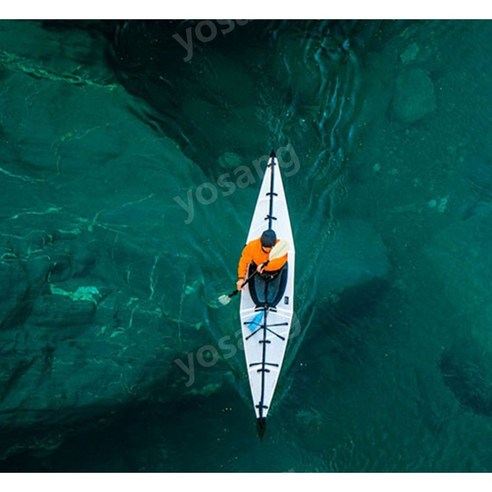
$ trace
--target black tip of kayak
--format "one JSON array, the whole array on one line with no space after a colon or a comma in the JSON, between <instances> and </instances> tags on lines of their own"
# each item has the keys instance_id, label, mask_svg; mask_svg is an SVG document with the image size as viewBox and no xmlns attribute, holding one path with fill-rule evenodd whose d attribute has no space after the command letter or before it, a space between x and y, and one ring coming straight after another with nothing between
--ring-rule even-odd
<instances>
[{"instance_id":1,"label":"black tip of kayak","mask_svg":"<svg viewBox=\"0 0 492 492\"><path fill-rule=\"evenodd\" d=\"M257 433L260 440L263 440L266 430L266 418L262 417L257 419Z\"/></svg>"},{"instance_id":2,"label":"black tip of kayak","mask_svg":"<svg viewBox=\"0 0 492 492\"><path fill-rule=\"evenodd\" d=\"M276 157L275 151L273 149L270 155L271 159L272 158Z\"/></svg>"}]
</instances>

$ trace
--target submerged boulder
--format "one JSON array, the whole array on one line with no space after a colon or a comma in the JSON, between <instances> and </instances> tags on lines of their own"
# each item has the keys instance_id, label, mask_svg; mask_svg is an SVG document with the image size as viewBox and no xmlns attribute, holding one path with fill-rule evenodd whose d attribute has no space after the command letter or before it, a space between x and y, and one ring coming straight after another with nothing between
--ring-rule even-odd
<instances>
[{"instance_id":1,"label":"submerged boulder","mask_svg":"<svg viewBox=\"0 0 492 492\"><path fill-rule=\"evenodd\" d=\"M357 219L344 219L336 230L332 240L324 246L324 251L319 263L319 286L322 291L341 292L349 288L368 283L376 279L385 278L389 271L389 264L386 247L380 236L374 229L370 223Z\"/></svg>"},{"instance_id":2,"label":"submerged boulder","mask_svg":"<svg viewBox=\"0 0 492 492\"><path fill-rule=\"evenodd\" d=\"M492 336L489 329L492 324L492 294L490 290L490 279L492 275L492 207L483 207L468 219L453 223L436 235L425 250L425 255L430 264L430 272L435 278L441 297L449 306L449 312L446 317L447 324L442 335L443 349L439 364L443 381L460 403L478 414L492 416L492 374L490 363L492 356Z\"/></svg>"},{"instance_id":3,"label":"submerged boulder","mask_svg":"<svg viewBox=\"0 0 492 492\"><path fill-rule=\"evenodd\" d=\"M464 159L465 175L471 190L477 199L481 200L492 201L492 161L483 155L469 155Z\"/></svg>"},{"instance_id":4,"label":"submerged boulder","mask_svg":"<svg viewBox=\"0 0 492 492\"><path fill-rule=\"evenodd\" d=\"M179 390L170 376L176 356L198 344L195 324L206 319L206 309L186 286L203 281L199 259L188 252L192 234L169 235L182 221L182 212L172 199L180 190L188 187L191 164L170 138L157 134L128 109L134 102L118 85L100 82L97 68L76 77L77 64L64 58L63 71L58 64L64 53L74 55L83 48L70 43L70 37L57 36L34 23L15 25L26 35L31 32L39 46L31 46L32 56L19 50L19 36L0 34L5 52L13 53L3 65L2 81L9 96L0 96L1 141L0 156L4 157L0 174L2 226L0 242L0 460L26 450L52 449L73 434L100 427L132 403L152 400L167 403ZM103 44L82 33L76 40L102 52ZM37 47L50 51L42 63L36 59ZM24 104L27 111L16 110Z\"/></svg>"},{"instance_id":5,"label":"submerged boulder","mask_svg":"<svg viewBox=\"0 0 492 492\"><path fill-rule=\"evenodd\" d=\"M443 380L461 404L478 414L490 417L492 416L492 368L490 362L492 358L492 350L483 346L480 340L469 337L460 341L451 347L445 350L440 359L440 368Z\"/></svg>"},{"instance_id":6,"label":"submerged boulder","mask_svg":"<svg viewBox=\"0 0 492 492\"><path fill-rule=\"evenodd\" d=\"M3 309L0 321L0 459L23 449L45 449L63 441L67 436L82 429L97 426L132 402L155 398L166 402L173 390L162 383L169 377L178 348L177 330L189 333L196 320L188 307L189 299L185 294L186 284L178 285L173 293L167 291L167 276L177 279L188 272L188 261L177 258L171 260L148 258L144 248L137 257L134 241L128 237L109 249L104 239L107 233L98 230L91 232L85 231L75 240L56 240L36 252L17 250L20 258L3 265L2 274L5 284L15 286L15 278L20 277L19 287L8 292L1 304ZM83 265L83 250L91 249L91 244L97 244L100 256L84 270L73 269L73 274L61 277L49 274L57 265L43 259L60 257L62 251L69 255L75 265ZM62 214L58 219L61 224L65 218ZM187 335L179 333L182 339L187 340ZM24 278L16 272L27 272ZM40 227L43 219L36 219ZM185 313L179 313L180 304Z\"/></svg>"},{"instance_id":7,"label":"submerged boulder","mask_svg":"<svg viewBox=\"0 0 492 492\"><path fill-rule=\"evenodd\" d=\"M397 77L395 87L392 104L392 111L395 118L403 124L411 124L425 117L436 109L436 104L434 86L432 81L428 74L423 70L419 68L410 68L402 71Z\"/></svg>"}]
</instances>

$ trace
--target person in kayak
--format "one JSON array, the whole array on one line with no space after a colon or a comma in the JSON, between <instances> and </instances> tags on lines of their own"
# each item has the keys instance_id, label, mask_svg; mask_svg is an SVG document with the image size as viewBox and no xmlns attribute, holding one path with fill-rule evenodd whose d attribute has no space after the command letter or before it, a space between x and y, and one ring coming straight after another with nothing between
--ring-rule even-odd
<instances>
[{"instance_id":1,"label":"person in kayak","mask_svg":"<svg viewBox=\"0 0 492 492\"><path fill-rule=\"evenodd\" d=\"M262 266L268 259L273 246L279 242L273 229L267 229L262 233L261 237L251 241L244 247L238 266L238 278L236 286L239 291L243 288L244 280L256 270L259 273L249 282L251 297L257 306L267 304L274 307L278 302L284 292L287 278L287 268L288 254L270 261L267 266Z\"/></svg>"}]
</instances>

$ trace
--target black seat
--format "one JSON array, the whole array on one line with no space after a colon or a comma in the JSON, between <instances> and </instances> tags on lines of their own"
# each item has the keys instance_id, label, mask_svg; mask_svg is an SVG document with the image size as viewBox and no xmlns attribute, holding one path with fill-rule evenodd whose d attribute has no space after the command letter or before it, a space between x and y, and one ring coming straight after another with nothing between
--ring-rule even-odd
<instances>
[{"instance_id":1,"label":"black seat","mask_svg":"<svg viewBox=\"0 0 492 492\"><path fill-rule=\"evenodd\" d=\"M249 291L253 301L257 307L275 307L281 300L286 288L288 273L288 261L273 279L268 280L257 274L249 283ZM257 267L254 263L249 265L248 276L253 274Z\"/></svg>"}]
</instances>

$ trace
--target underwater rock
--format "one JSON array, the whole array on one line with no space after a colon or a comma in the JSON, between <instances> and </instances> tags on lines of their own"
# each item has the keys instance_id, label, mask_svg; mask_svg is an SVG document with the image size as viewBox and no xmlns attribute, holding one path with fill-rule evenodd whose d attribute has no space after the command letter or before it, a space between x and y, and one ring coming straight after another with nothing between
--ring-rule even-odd
<instances>
[{"instance_id":1,"label":"underwater rock","mask_svg":"<svg viewBox=\"0 0 492 492\"><path fill-rule=\"evenodd\" d=\"M325 245L325 251L319 263L319 288L324 291L337 292L386 277L389 271L389 264L386 247L378 233L374 229L370 223L357 219L344 219L333 236L332 241Z\"/></svg>"},{"instance_id":2,"label":"underwater rock","mask_svg":"<svg viewBox=\"0 0 492 492\"><path fill-rule=\"evenodd\" d=\"M2 36L3 50L19 54L17 39L24 48L20 55L0 59L4 87L10 96L0 96L3 138L0 142L0 172L2 227L0 241L0 458L55 447L75 433L98 428L131 404L155 399L164 403L181 391L172 378L175 358L197 340L195 324L206 320L205 307L195 301L200 287L192 294L185 289L201 276L200 258L186 253L190 237L197 233L190 227L189 234L169 236L182 221L182 212L172 199L181 188L188 188L190 163L170 138L157 134L128 109L133 103L125 91L97 79L97 72L83 80L71 72L77 68L73 61L64 59L64 53L76 57L84 48L69 43L72 38L44 32L36 22L17 25L39 34L39 49L47 49L43 34L49 39L55 55L37 59L37 47L25 45L20 36ZM87 42L100 54L103 50L97 39L80 35L76 42ZM26 111L18 112L19 104L25 105Z\"/></svg>"},{"instance_id":3,"label":"underwater rock","mask_svg":"<svg viewBox=\"0 0 492 492\"><path fill-rule=\"evenodd\" d=\"M403 64L407 64L413 62L416 58L420 50L420 47L416 44L418 43L412 42L414 43L409 44L404 51L400 54L400 58Z\"/></svg>"},{"instance_id":4,"label":"underwater rock","mask_svg":"<svg viewBox=\"0 0 492 492\"><path fill-rule=\"evenodd\" d=\"M424 70L417 68L411 68L403 70L397 77L392 103L392 111L395 118L403 124L411 124L419 120L433 112L436 108L436 102L433 82L429 76Z\"/></svg>"},{"instance_id":5,"label":"underwater rock","mask_svg":"<svg viewBox=\"0 0 492 492\"><path fill-rule=\"evenodd\" d=\"M463 166L463 182L467 184L463 189L463 197L461 198L458 210L461 215L462 220L467 220L475 216L483 216L492 210L492 161L481 155L470 155L461 159Z\"/></svg>"},{"instance_id":6,"label":"underwater rock","mask_svg":"<svg viewBox=\"0 0 492 492\"><path fill-rule=\"evenodd\" d=\"M490 361L492 357L492 336L489 329L492 324L492 294L490 290L490 279L492 275L492 207L478 209L474 215L465 220L457 221L436 234L424 251L426 258L429 262L428 272L433 276L442 302L447 306L449 323L443 335L443 345L448 346L440 358L439 366L444 383L448 386L458 401L478 414L492 416L492 374Z\"/></svg>"},{"instance_id":7,"label":"underwater rock","mask_svg":"<svg viewBox=\"0 0 492 492\"><path fill-rule=\"evenodd\" d=\"M55 327L59 327L79 325L88 325L92 320L96 310L96 306L93 302L78 300L73 300L66 296L62 295L48 295L38 297L33 305L31 316L31 323L35 325Z\"/></svg>"},{"instance_id":8,"label":"underwater rock","mask_svg":"<svg viewBox=\"0 0 492 492\"><path fill-rule=\"evenodd\" d=\"M478 199L488 200L492 200L492 162L484 157L479 155L472 155L465 158L464 163L466 176L470 185L470 187Z\"/></svg>"},{"instance_id":9,"label":"underwater rock","mask_svg":"<svg viewBox=\"0 0 492 492\"><path fill-rule=\"evenodd\" d=\"M457 344L443 353L440 362L440 368L443 380L461 404L478 414L486 416L492 416L492 368L490 364L492 357L492 351L484 348L481 342L470 338Z\"/></svg>"},{"instance_id":10,"label":"underwater rock","mask_svg":"<svg viewBox=\"0 0 492 492\"><path fill-rule=\"evenodd\" d=\"M218 164L221 168L226 169L234 169L242 165L242 161L241 156L236 153L232 152L227 152L220 156L218 160Z\"/></svg>"},{"instance_id":11,"label":"underwater rock","mask_svg":"<svg viewBox=\"0 0 492 492\"><path fill-rule=\"evenodd\" d=\"M4 293L0 318L0 458L52 441L55 433L61 443L79 424L97 426L100 419L106 419L129 404L158 396L164 401L176 390L164 382L173 369L178 347L194 337L196 322L205 318L197 312L196 301L187 288L194 278L188 271L196 268L187 256L180 258L151 256L152 244L149 240L144 249L140 243L146 239L126 237L115 243L107 242L107 230L97 227L91 232L83 231L75 238L58 234L55 240L38 244L35 252L30 241L15 242L15 255L5 256L0 264L0 277ZM31 216L21 222L5 221L5 230L9 238L13 224L28 231L34 229ZM63 276L55 268L66 257L76 268L62 268ZM46 217L33 215L36 227L49 223ZM97 244L98 256L87 261L87 252ZM64 213L58 216L59 227L68 219ZM168 283L172 281L176 288L169 293ZM63 229L72 230L74 225L68 223ZM0 246L5 252L5 244L0 240Z\"/></svg>"},{"instance_id":12,"label":"underwater rock","mask_svg":"<svg viewBox=\"0 0 492 492\"><path fill-rule=\"evenodd\" d=\"M16 256L12 253L4 253L2 262L0 260L0 284L2 289L0 299L0 313L2 313L0 320L0 330L4 329L10 323L9 319L14 315L15 311L18 307L19 301L29 290L29 278L25 271L19 270ZM10 259L6 259L8 254L12 255Z\"/></svg>"},{"instance_id":13,"label":"underwater rock","mask_svg":"<svg viewBox=\"0 0 492 492\"><path fill-rule=\"evenodd\" d=\"M469 323L469 327L472 331L476 329L478 333L487 333L484 327L492 325L492 311L489 307L492 303L492 297L489 280L492 276L492 206L479 208L474 215L465 220L456 221L434 235L432 239L424 250L426 258L430 261L433 276L443 285L446 296L451 302L455 309L459 309L460 316L473 318L473 323Z\"/></svg>"}]
</instances>

